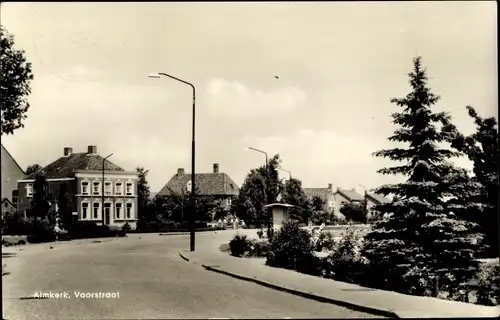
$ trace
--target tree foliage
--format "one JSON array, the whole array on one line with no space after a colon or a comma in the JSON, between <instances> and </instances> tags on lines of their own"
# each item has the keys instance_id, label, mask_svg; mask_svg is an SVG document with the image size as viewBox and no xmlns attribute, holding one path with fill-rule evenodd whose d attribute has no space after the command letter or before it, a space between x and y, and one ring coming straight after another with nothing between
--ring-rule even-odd
<instances>
[{"instance_id":1,"label":"tree foliage","mask_svg":"<svg viewBox=\"0 0 500 320\"><path fill-rule=\"evenodd\" d=\"M366 223L367 222L367 218L365 212L363 203L355 202L348 202L344 204L343 204L340 209L339 211L345 216L347 220L354 222L362 223Z\"/></svg>"},{"instance_id":2,"label":"tree foliage","mask_svg":"<svg viewBox=\"0 0 500 320\"><path fill-rule=\"evenodd\" d=\"M489 247L486 253L488 257L498 257L499 252L498 239L498 228L499 224L498 215L498 199L499 177L498 171L499 159L499 141L497 121L494 117L487 118L483 118L478 115L474 108L467 106L469 116L473 119L476 126L476 131L472 134L468 136L464 136L453 124L449 123L445 128L452 146L457 150L465 154L473 163L473 177L462 173L463 180L467 179L468 189L457 190L456 201L463 203L474 204L473 212L468 214L465 218L470 221L476 222L480 224L485 233L485 242Z\"/></svg>"},{"instance_id":3,"label":"tree foliage","mask_svg":"<svg viewBox=\"0 0 500 320\"><path fill-rule=\"evenodd\" d=\"M2 25L0 28L0 79L1 87L0 91L1 117L1 135L8 134L13 134L14 130L23 127L23 121L30 106L27 98L31 91L30 83L33 78L31 67L31 63L26 60L24 51L14 48L15 44L13 35L9 34Z\"/></svg>"},{"instance_id":4,"label":"tree foliage","mask_svg":"<svg viewBox=\"0 0 500 320\"><path fill-rule=\"evenodd\" d=\"M26 175L30 175L35 173L42 169L42 167L38 164L33 164L29 166L28 166L25 172Z\"/></svg>"},{"instance_id":5,"label":"tree foliage","mask_svg":"<svg viewBox=\"0 0 500 320\"><path fill-rule=\"evenodd\" d=\"M318 196L313 196L310 200L310 209L311 215L312 215L310 220L312 221L313 225L321 225L322 223L326 223L329 218L329 214L330 213L325 210L326 201L322 198Z\"/></svg>"},{"instance_id":6,"label":"tree foliage","mask_svg":"<svg viewBox=\"0 0 500 320\"><path fill-rule=\"evenodd\" d=\"M59 218L61 223L60 224L64 229L68 230L72 224L73 220L72 212L70 204L70 199L68 185L66 182L61 182L59 190L58 201L58 212Z\"/></svg>"},{"instance_id":7,"label":"tree foliage","mask_svg":"<svg viewBox=\"0 0 500 320\"><path fill-rule=\"evenodd\" d=\"M44 175L36 175L33 190L33 194L31 202L31 207L32 215L36 217L42 218L47 218L49 214L50 208L48 189L48 184Z\"/></svg>"},{"instance_id":8,"label":"tree foliage","mask_svg":"<svg viewBox=\"0 0 500 320\"><path fill-rule=\"evenodd\" d=\"M405 143L409 146L374 152L375 156L387 158L402 163L393 167L381 169L377 172L384 174L400 174L408 178L405 182L380 187L376 192L385 196L391 194L396 195L398 200L374 207L380 214L391 213L389 218L375 224L372 230L365 238L364 256L372 263L372 271L378 272L379 286L420 295L430 294L429 286L438 276L442 286L451 290L473 274L477 265L474 256L480 237L475 224L458 219L453 213L447 200L451 195L454 182L450 177L456 176L457 170L446 160L460 154L437 145L447 140L447 133L437 126L450 123L450 116L445 112L433 113L431 109L440 99L427 86L426 70L422 67L421 58L417 57L413 60L414 66L413 70L409 75L412 91L404 98L394 98L390 100L403 110L392 114L393 123L398 127L389 139L394 142Z\"/></svg>"},{"instance_id":9,"label":"tree foliage","mask_svg":"<svg viewBox=\"0 0 500 320\"><path fill-rule=\"evenodd\" d=\"M255 224L259 226L267 223L269 218L268 211L263 207L267 204L276 202L278 195L283 187L279 177L278 170L281 160L278 154L269 160L267 167L267 173L265 165L250 171L244 181L239 191L239 195L232 204L232 210L237 216L248 224Z\"/></svg>"},{"instance_id":10,"label":"tree foliage","mask_svg":"<svg viewBox=\"0 0 500 320\"><path fill-rule=\"evenodd\" d=\"M283 189L281 202L293 205L294 207L289 209L289 214L290 218L296 220L301 223L308 223L312 216L311 204L302 187L302 181L293 178L285 182Z\"/></svg>"},{"instance_id":11,"label":"tree foliage","mask_svg":"<svg viewBox=\"0 0 500 320\"><path fill-rule=\"evenodd\" d=\"M150 210L150 189L147 180L147 171L142 167L138 167L136 170L139 179L138 180L137 190L138 198L138 216L137 229L143 230L152 218Z\"/></svg>"}]
</instances>

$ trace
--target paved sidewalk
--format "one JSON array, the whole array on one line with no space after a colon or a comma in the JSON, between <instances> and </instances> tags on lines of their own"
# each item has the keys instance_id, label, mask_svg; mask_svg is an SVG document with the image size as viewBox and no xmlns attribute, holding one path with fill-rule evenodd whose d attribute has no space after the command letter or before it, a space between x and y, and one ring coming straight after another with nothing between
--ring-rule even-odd
<instances>
[{"instance_id":1,"label":"paved sidewalk","mask_svg":"<svg viewBox=\"0 0 500 320\"><path fill-rule=\"evenodd\" d=\"M228 242L235 234L227 232L216 237L217 245L212 240L197 244L196 252L181 252L180 255L186 260L199 265L208 270L221 273L238 278L242 280L250 281L279 290L321 301L335 304L361 311L386 317L399 318L413 317L418 318L443 317L498 317L500 313L500 307L490 307L426 297L411 296L398 293L367 288L356 285L303 274L289 270L269 267L265 265L265 259L251 258L235 258L226 253L220 251L219 246ZM250 236L256 231L250 230L244 230L239 232Z\"/></svg>"}]
</instances>

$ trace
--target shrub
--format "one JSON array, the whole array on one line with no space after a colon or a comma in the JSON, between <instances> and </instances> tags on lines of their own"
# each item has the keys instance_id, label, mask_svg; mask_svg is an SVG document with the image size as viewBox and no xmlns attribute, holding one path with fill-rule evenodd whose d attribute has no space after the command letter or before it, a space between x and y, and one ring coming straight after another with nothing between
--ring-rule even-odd
<instances>
[{"instance_id":1,"label":"shrub","mask_svg":"<svg viewBox=\"0 0 500 320\"><path fill-rule=\"evenodd\" d=\"M2 234L7 235L27 235L27 220L21 217L16 213L6 212L2 220Z\"/></svg>"},{"instance_id":2,"label":"shrub","mask_svg":"<svg viewBox=\"0 0 500 320\"><path fill-rule=\"evenodd\" d=\"M257 239L254 239L250 240L246 240L246 255L250 257L265 257L267 254L269 250L269 243L266 239L262 239L256 240Z\"/></svg>"},{"instance_id":3,"label":"shrub","mask_svg":"<svg viewBox=\"0 0 500 320\"><path fill-rule=\"evenodd\" d=\"M477 304L492 306L499 305L500 290L499 286L500 282L500 269L498 264L495 265L491 264L482 265L473 282L476 289Z\"/></svg>"},{"instance_id":4,"label":"shrub","mask_svg":"<svg viewBox=\"0 0 500 320\"><path fill-rule=\"evenodd\" d=\"M257 231L257 235L259 239L262 239L264 237L264 233L263 229L261 229Z\"/></svg>"},{"instance_id":5,"label":"shrub","mask_svg":"<svg viewBox=\"0 0 500 320\"><path fill-rule=\"evenodd\" d=\"M351 224L342 236L339 242L332 245L331 243L327 244L333 247L332 253L324 260L323 264L325 277L332 278L341 281L352 283L359 283L363 279L368 268L367 261L361 257L360 252L362 244L362 240L359 234ZM329 240L333 240L333 235Z\"/></svg>"},{"instance_id":6,"label":"shrub","mask_svg":"<svg viewBox=\"0 0 500 320\"><path fill-rule=\"evenodd\" d=\"M231 240L229 244L231 253L232 255L237 257L241 257L244 255L247 248L247 242L246 235L240 235L238 234Z\"/></svg>"},{"instance_id":7,"label":"shrub","mask_svg":"<svg viewBox=\"0 0 500 320\"><path fill-rule=\"evenodd\" d=\"M297 266L307 269L304 266L309 262L313 260L313 254L314 248L309 233L305 230L301 229L297 221L290 220L284 222L280 230L275 233L270 243L269 250L267 257L266 264L271 266L289 269L297 269Z\"/></svg>"},{"instance_id":8,"label":"shrub","mask_svg":"<svg viewBox=\"0 0 500 320\"><path fill-rule=\"evenodd\" d=\"M330 232L322 232L319 236L319 237L316 243L315 250L316 251L320 252L324 250L333 251L335 247L336 243L333 234Z\"/></svg>"},{"instance_id":9,"label":"shrub","mask_svg":"<svg viewBox=\"0 0 500 320\"><path fill-rule=\"evenodd\" d=\"M272 239L275 233L275 230L272 228L266 231L266 236L269 241L269 242L273 240Z\"/></svg>"},{"instance_id":10,"label":"shrub","mask_svg":"<svg viewBox=\"0 0 500 320\"><path fill-rule=\"evenodd\" d=\"M56 235L54 230L54 226L52 224L47 218L43 219L37 217L33 217L28 219L27 226L27 233L28 231L27 241L30 243L34 243L51 242L56 240Z\"/></svg>"}]
</instances>

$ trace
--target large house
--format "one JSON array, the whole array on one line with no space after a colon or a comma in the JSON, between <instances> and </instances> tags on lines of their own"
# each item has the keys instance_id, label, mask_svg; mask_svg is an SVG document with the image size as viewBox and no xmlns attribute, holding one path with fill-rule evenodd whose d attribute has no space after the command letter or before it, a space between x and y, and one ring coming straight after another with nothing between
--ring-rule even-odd
<instances>
[{"instance_id":1,"label":"large house","mask_svg":"<svg viewBox=\"0 0 500 320\"><path fill-rule=\"evenodd\" d=\"M303 188L304 191L306 195L310 200L314 197L318 197L324 201L325 202L324 209L324 210L330 214L334 214L335 204L335 196L333 188L333 184L328 184L328 187L324 188Z\"/></svg>"},{"instance_id":2,"label":"large house","mask_svg":"<svg viewBox=\"0 0 500 320\"><path fill-rule=\"evenodd\" d=\"M63 156L24 179L18 180L19 200L18 208L21 215L29 216L30 202L33 196L35 177L40 174L45 176L48 186L48 194L52 209L57 211L57 201L61 185L65 182L69 195L69 203L74 215L78 215L78 220L95 222L100 225L102 224L121 227L127 222L134 230L137 220L137 188L138 176L136 172L127 171L98 155L96 146L88 146L87 152L73 153L73 149L65 146ZM104 187L104 199L102 193Z\"/></svg>"},{"instance_id":3,"label":"large house","mask_svg":"<svg viewBox=\"0 0 500 320\"><path fill-rule=\"evenodd\" d=\"M24 178L25 174L22 169L12 156L2 144L1 146L1 163L0 161L1 169L1 196L2 214L5 212L17 212L18 194L17 181Z\"/></svg>"},{"instance_id":4,"label":"large house","mask_svg":"<svg viewBox=\"0 0 500 320\"><path fill-rule=\"evenodd\" d=\"M215 163L213 166L213 173L195 173L195 181L197 192L196 196L212 196L217 200L221 200L222 204L227 208L229 208L234 198L237 197L239 189L235 182L230 177L227 173L219 172L219 164ZM191 173L185 173L184 168L179 168L177 171L166 184L157 194L157 196L169 196L173 194L181 195L191 193Z\"/></svg>"}]
</instances>

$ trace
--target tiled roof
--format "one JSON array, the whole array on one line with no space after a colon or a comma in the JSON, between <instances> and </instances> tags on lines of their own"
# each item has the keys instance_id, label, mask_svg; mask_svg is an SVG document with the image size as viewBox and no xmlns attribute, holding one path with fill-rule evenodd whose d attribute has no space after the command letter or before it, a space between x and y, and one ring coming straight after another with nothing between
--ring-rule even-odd
<instances>
[{"instance_id":1,"label":"tiled roof","mask_svg":"<svg viewBox=\"0 0 500 320\"><path fill-rule=\"evenodd\" d=\"M102 170L102 165L103 157L97 154L79 153L74 153L69 156L60 158L41 169L40 171L33 174L27 177L33 179L37 174L42 173L48 178L62 178L72 176L75 170L93 170L98 171ZM106 171L114 171L123 172L125 170L109 161L105 159L104 167Z\"/></svg>"},{"instance_id":2,"label":"tiled roof","mask_svg":"<svg viewBox=\"0 0 500 320\"><path fill-rule=\"evenodd\" d=\"M200 173L195 175L195 182L200 195L237 195L239 188L229 176L225 173ZM188 173L184 174L175 174L168 182L157 194L163 196L169 195L173 192L179 194L186 192L186 187L191 179L191 174Z\"/></svg>"},{"instance_id":3,"label":"tiled roof","mask_svg":"<svg viewBox=\"0 0 500 320\"><path fill-rule=\"evenodd\" d=\"M338 193L350 201L364 201L364 196L360 194L354 190L337 189L337 193Z\"/></svg>"},{"instance_id":4,"label":"tiled roof","mask_svg":"<svg viewBox=\"0 0 500 320\"><path fill-rule=\"evenodd\" d=\"M329 194L333 194L333 190L332 190L329 188L303 188L304 191L307 197L312 198L316 196L320 197L320 198L325 200L327 199Z\"/></svg>"},{"instance_id":5,"label":"tiled roof","mask_svg":"<svg viewBox=\"0 0 500 320\"><path fill-rule=\"evenodd\" d=\"M370 197L372 201L377 203L380 204L389 202L390 200L385 197L384 197L380 195L368 193L367 196L369 199Z\"/></svg>"}]
</instances>

